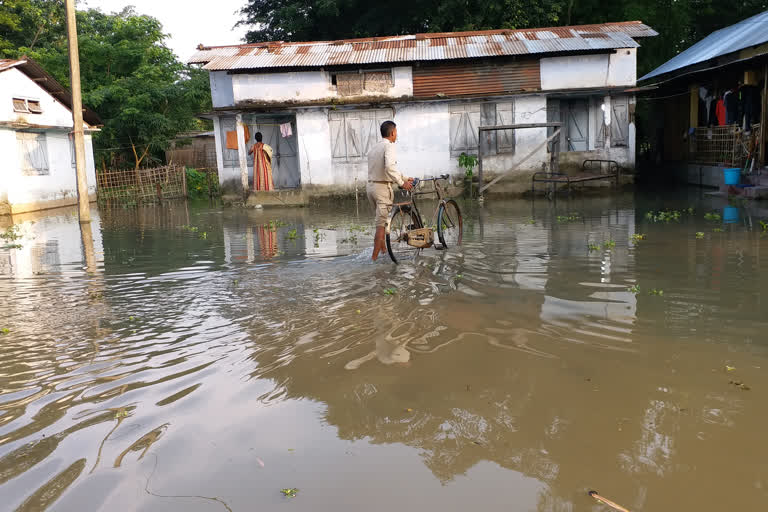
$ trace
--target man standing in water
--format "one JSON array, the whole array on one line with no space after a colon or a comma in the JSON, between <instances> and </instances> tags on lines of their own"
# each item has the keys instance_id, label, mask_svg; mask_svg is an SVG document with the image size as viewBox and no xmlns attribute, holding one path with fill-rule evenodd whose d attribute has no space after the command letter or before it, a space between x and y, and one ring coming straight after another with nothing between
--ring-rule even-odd
<instances>
[{"instance_id":1,"label":"man standing in water","mask_svg":"<svg viewBox=\"0 0 768 512\"><path fill-rule=\"evenodd\" d=\"M372 260L376 261L380 252L385 252L385 232L394 197L392 186L393 182L406 190L410 190L413 185L413 179L402 175L397 168L397 163L395 143L397 139L397 131L396 124L392 121L385 121L380 128L382 140L371 149L368 154L368 172L367 195L375 211L375 218L376 228Z\"/></svg>"}]
</instances>

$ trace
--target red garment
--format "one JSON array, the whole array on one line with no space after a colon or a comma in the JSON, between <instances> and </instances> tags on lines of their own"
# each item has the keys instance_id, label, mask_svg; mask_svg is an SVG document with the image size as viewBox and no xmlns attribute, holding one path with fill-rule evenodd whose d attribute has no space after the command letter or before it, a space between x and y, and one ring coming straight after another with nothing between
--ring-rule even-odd
<instances>
[{"instance_id":1,"label":"red garment","mask_svg":"<svg viewBox=\"0 0 768 512\"><path fill-rule=\"evenodd\" d=\"M716 106L716 115L719 126L724 126L726 123L726 111L723 99L718 99Z\"/></svg>"}]
</instances>

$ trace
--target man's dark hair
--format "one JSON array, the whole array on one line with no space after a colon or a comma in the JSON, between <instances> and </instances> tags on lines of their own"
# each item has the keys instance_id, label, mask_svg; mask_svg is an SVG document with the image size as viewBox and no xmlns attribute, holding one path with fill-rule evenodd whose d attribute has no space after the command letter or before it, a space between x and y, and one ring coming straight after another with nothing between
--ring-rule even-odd
<instances>
[{"instance_id":1,"label":"man's dark hair","mask_svg":"<svg viewBox=\"0 0 768 512\"><path fill-rule=\"evenodd\" d=\"M383 138L388 138L394 131L397 125L392 121L386 121L381 124L380 131Z\"/></svg>"},{"instance_id":2,"label":"man's dark hair","mask_svg":"<svg viewBox=\"0 0 768 512\"><path fill-rule=\"evenodd\" d=\"M262 142L263 138L263 136L261 132L256 132L255 137L256 142Z\"/></svg>"}]
</instances>

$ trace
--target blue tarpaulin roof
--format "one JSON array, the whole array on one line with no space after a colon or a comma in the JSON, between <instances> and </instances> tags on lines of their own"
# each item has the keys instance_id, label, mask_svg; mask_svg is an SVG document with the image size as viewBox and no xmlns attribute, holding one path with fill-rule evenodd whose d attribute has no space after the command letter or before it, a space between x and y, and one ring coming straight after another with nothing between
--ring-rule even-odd
<instances>
[{"instance_id":1,"label":"blue tarpaulin roof","mask_svg":"<svg viewBox=\"0 0 768 512\"><path fill-rule=\"evenodd\" d=\"M768 42L768 10L735 24L712 33L708 36L644 76L638 80L641 81L674 71L743 49Z\"/></svg>"}]
</instances>

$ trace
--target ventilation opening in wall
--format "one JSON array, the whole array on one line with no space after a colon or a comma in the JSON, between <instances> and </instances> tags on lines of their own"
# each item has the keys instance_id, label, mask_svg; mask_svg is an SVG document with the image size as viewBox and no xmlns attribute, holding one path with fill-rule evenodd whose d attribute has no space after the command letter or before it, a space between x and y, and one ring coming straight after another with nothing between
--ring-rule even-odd
<instances>
[{"instance_id":1,"label":"ventilation opening in wall","mask_svg":"<svg viewBox=\"0 0 768 512\"><path fill-rule=\"evenodd\" d=\"M41 101L33 100L27 100L27 104L29 112L38 114L42 113L42 108L40 102Z\"/></svg>"},{"instance_id":2,"label":"ventilation opening in wall","mask_svg":"<svg viewBox=\"0 0 768 512\"><path fill-rule=\"evenodd\" d=\"M335 73L331 75L331 83L333 86L337 86L338 85L337 80L337 73L336 75Z\"/></svg>"}]
</instances>

